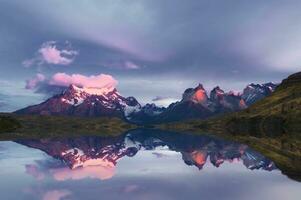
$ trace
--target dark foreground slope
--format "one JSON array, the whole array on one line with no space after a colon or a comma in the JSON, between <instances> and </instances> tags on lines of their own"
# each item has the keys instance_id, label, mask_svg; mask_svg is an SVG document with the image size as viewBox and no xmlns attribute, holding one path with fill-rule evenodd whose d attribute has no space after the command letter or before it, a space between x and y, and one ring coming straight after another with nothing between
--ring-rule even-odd
<instances>
[{"instance_id":1,"label":"dark foreground slope","mask_svg":"<svg viewBox=\"0 0 301 200\"><path fill-rule=\"evenodd\" d=\"M16 130L21 127L21 123L20 125L19 121L12 117L3 115L4 116L0 116L0 133L3 132L11 132Z\"/></svg>"},{"instance_id":2,"label":"dark foreground slope","mask_svg":"<svg viewBox=\"0 0 301 200\"><path fill-rule=\"evenodd\" d=\"M136 127L135 125L129 124L118 118L101 117L95 118L91 118L59 116L51 116L29 115L4 114L0 114L0 140L12 139L21 138L34 138L57 137L73 136L88 135L94 135L109 136L122 134L123 132L127 131Z\"/></svg>"},{"instance_id":3,"label":"dark foreground slope","mask_svg":"<svg viewBox=\"0 0 301 200\"><path fill-rule=\"evenodd\" d=\"M271 132L282 134L301 134L301 72L299 72L290 76L282 81L273 94L266 98L256 103L244 111L240 112L224 117L220 119L223 124L230 130L235 131L250 131L259 130L266 133Z\"/></svg>"}]
</instances>

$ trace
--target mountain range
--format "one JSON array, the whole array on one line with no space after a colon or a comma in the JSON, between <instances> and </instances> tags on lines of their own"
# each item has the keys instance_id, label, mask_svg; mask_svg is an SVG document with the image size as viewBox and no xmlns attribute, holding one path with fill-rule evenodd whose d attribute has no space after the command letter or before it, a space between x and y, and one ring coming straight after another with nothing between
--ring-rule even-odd
<instances>
[{"instance_id":1,"label":"mountain range","mask_svg":"<svg viewBox=\"0 0 301 200\"><path fill-rule=\"evenodd\" d=\"M180 101L170 104L167 108L159 107L154 104L147 104L143 106L137 101L135 97L122 97L115 88L84 88L71 85L63 92L48 99L40 104L27 107L23 109L14 112L18 114L25 114L71 116L88 117L117 117L136 124L150 124L183 120L195 118L202 119L231 112L242 110L246 108L261 99L271 94L275 89L277 85L273 83L257 84L252 83L245 88L242 93L226 92L217 86L208 95L202 84L194 88L189 88L185 90Z\"/></svg>"}]
</instances>

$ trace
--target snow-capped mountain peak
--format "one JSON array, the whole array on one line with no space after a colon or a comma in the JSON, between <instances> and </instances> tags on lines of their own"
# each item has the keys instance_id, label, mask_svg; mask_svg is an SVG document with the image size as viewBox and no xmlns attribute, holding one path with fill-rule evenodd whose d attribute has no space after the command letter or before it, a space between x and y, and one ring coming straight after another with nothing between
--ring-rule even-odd
<instances>
[{"instance_id":1,"label":"snow-capped mountain peak","mask_svg":"<svg viewBox=\"0 0 301 200\"><path fill-rule=\"evenodd\" d=\"M100 88L90 87L79 87L73 84L71 84L65 92L67 91L71 91L75 93L85 93L89 95L107 95L109 93L115 91L113 90L117 90L113 87L104 87Z\"/></svg>"},{"instance_id":2,"label":"snow-capped mountain peak","mask_svg":"<svg viewBox=\"0 0 301 200\"><path fill-rule=\"evenodd\" d=\"M70 85L62 94L56 95L50 98L44 102L38 105L30 106L26 108L16 111L16 113L25 114L31 114L54 115L71 115L87 117L101 117L99 116L127 118L132 112L137 112L141 107L137 100L133 97L126 98L122 96L117 92L116 88L111 87L97 88L84 88L73 85Z\"/></svg>"},{"instance_id":3,"label":"snow-capped mountain peak","mask_svg":"<svg viewBox=\"0 0 301 200\"><path fill-rule=\"evenodd\" d=\"M270 82L268 83L260 84L256 84L252 83L246 86L247 87L243 90L242 97L248 106L263 98L269 95L276 89L277 85L277 84Z\"/></svg>"}]
</instances>

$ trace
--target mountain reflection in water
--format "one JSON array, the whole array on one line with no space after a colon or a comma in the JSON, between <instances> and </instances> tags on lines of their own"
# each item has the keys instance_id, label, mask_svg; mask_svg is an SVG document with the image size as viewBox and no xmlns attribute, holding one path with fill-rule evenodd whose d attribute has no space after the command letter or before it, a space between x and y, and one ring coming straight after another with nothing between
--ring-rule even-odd
<instances>
[{"instance_id":1,"label":"mountain reflection in water","mask_svg":"<svg viewBox=\"0 0 301 200\"><path fill-rule=\"evenodd\" d=\"M8 141L0 141L0 200L94 200L98 199L113 200L161 200L208 199L243 200L266 199L281 200L285 199L294 200L299 200L301 195L300 184L284 175L282 170L277 169L273 162L246 145L204 135L200 136L170 132L140 129L131 131L115 137L104 137L88 136L64 138L40 139Z\"/></svg>"},{"instance_id":2,"label":"mountain reflection in water","mask_svg":"<svg viewBox=\"0 0 301 200\"><path fill-rule=\"evenodd\" d=\"M179 134L149 130L135 130L117 137L103 137L89 136L74 138L52 139L28 140L19 140L15 142L33 148L42 150L57 160L63 161L63 166L56 162L52 163L47 163L47 170L56 180L61 181L69 179L97 178L103 180L112 178L115 174L117 162L124 157L132 157L138 154L142 150L166 150L180 153L185 164L190 166L194 166L201 170L205 165L210 163L216 167L220 167L223 163L227 162L231 163L236 162L241 162L248 169L252 170L257 169L261 169L269 171L276 169L275 165L272 161L245 145L216 138L207 136L198 136L185 134ZM26 171L36 177L40 178L44 176L38 167L33 165L26 165ZM159 151L157 152L152 152L152 154L158 157L165 156Z\"/></svg>"}]
</instances>

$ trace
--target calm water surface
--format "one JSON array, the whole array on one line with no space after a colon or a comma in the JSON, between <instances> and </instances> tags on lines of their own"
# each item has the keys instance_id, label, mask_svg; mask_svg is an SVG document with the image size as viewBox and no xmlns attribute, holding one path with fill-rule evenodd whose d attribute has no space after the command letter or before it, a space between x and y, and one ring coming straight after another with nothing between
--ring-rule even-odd
<instances>
[{"instance_id":1,"label":"calm water surface","mask_svg":"<svg viewBox=\"0 0 301 200\"><path fill-rule=\"evenodd\" d=\"M110 199L153 200L157 199L164 200L196 199L213 200L217 199L242 200L301 200L301 183L295 181L282 174L272 161L245 145L207 136L197 136L142 130L136 130L115 138L93 137L86 137L58 139L25 140L0 142L0 200L34 200L38 199L47 200L79 200Z\"/></svg>"}]
</instances>

